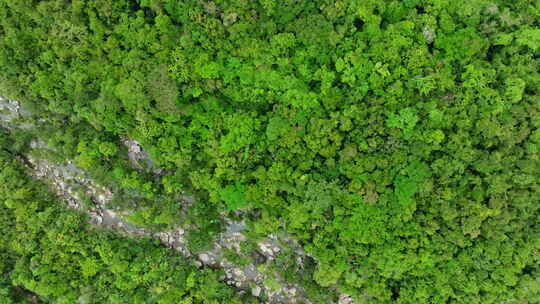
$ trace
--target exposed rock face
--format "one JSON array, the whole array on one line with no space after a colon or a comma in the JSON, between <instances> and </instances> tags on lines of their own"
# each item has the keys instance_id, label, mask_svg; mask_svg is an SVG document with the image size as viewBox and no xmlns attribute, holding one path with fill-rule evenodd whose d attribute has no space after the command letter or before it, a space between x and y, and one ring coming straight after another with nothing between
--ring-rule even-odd
<instances>
[{"instance_id":1,"label":"exposed rock face","mask_svg":"<svg viewBox=\"0 0 540 304\"><path fill-rule=\"evenodd\" d=\"M18 103L4 98L0 97L0 121L4 122L8 122L15 118L19 116L19 110L20 108Z\"/></svg>"},{"instance_id":2,"label":"exposed rock face","mask_svg":"<svg viewBox=\"0 0 540 304\"><path fill-rule=\"evenodd\" d=\"M25 115L30 114L23 109L22 109L20 105L17 101L10 100L2 97L0 97L0 126L6 128L17 128L28 129L33 127L33 125L26 123L21 122L17 122L17 119L21 118Z\"/></svg>"},{"instance_id":3,"label":"exposed rock face","mask_svg":"<svg viewBox=\"0 0 540 304\"><path fill-rule=\"evenodd\" d=\"M246 254L241 251L240 244L247 239L242 232L246 229L246 225L242 222L237 222L224 218L227 224L225 231L221 233L216 242L213 249L199 254L199 260L202 264L221 267L225 272L225 276L223 279L229 284L247 290L251 289L251 293L260 296L264 295L267 299L267 303L311 303L304 295L301 287L294 284L289 284L258 269L258 265L262 264L275 259L280 250L276 236L272 236L259 242L258 260L253 259L250 254ZM231 250L242 256L247 256L250 262L242 266L235 265L226 259L222 253L226 250ZM267 282L278 282L279 288L272 286Z\"/></svg>"},{"instance_id":4,"label":"exposed rock face","mask_svg":"<svg viewBox=\"0 0 540 304\"><path fill-rule=\"evenodd\" d=\"M348 295L342 294L339 298L338 304L354 304L353 298Z\"/></svg>"},{"instance_id":5,"label":"exposed rock face","mask_svg":"<svg viewBox=\"0 0 540 304\"><path fill-rule=\"evenodd\" d=\"M140 169L153 169L154 165L150 158L148 154L137 141L127 138L122 138L122 142L128 149L128 156L130 160L134 166Z\"/></svg>"},{"instance_id":6,"label":"exposed rock face","mask_svg":"<svg viewBox=\"0 0 540 304\"><path fill-rule=\"evenodd\" d=\"M253 287L251 292L253 296L258 297L260 296L262 290L261 289L259 286L255 286L254 289Z\"/></svg>"},{"instance_id":7,"label":"exposed rock face","mask_svg":"<svg viewBox=\"0 0 540 304\"><path fill-rule=\"evenodd\" d=\"M260 249L263 254L269 259L274 259L275 257L280 251L281 250L278 244L271 238L266 240L258 242L258 244Z\"/></svg>"}]
</instances>

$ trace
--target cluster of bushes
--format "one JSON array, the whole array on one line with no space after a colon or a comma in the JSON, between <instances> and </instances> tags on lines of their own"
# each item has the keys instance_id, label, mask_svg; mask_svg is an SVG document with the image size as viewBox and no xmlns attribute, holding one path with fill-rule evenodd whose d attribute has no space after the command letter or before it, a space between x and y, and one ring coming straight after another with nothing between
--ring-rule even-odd
<instances>
[{"instance_id":1,"label":"cluster of bushes","mask_svg":"<svg viewBox=\"0 0 540 304\"><path fill-rule=\"evenodd\" d=\"M18 160L15 151L9 151L7 147L12 145L2 132L0 139L0 226L0 303L24 303L36 294L45 302L58 303L209 303L253 303L250 297L239 297L232 288L219 281L220 272L205 268L198 270L193 263L162 246L157 241L149 239L132 239L88 225L86 216L66 208L57 197L51 194L45 185L30 178Z\"/></svg>"},{"instance_id":2,"label":"cluster of bushes","mask_svg":"<svg viewBox=\"0 0 540 304\"><path fill-rule=\"evenodd\" d=\"M532 303L540 301L540 74L540 6L537 1L463 0L272 1L126 0L7 0L0 2L0 84L2 92L21 101L57 129L51 141L73 153L84 167L99 167L120 151L98 141L81 143L79 125L115 139L125 135L142 143L157 165L166 169L166 175L139 183L120 166L107 168L125 186L145 189L148 196L190 189L201 203L191 217L242 210L253 234L263 235L282 230L292 233L319 262L313 278L321 287L333 286L367 303ZM153 215L171 209L169 205L150 200Z\"/></svg>"}]
</instances>

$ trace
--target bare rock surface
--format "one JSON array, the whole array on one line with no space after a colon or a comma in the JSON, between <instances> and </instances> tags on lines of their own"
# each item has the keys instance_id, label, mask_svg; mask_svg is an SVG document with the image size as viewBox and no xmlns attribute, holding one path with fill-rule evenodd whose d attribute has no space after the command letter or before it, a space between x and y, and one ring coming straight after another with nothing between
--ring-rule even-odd
<instances>
[{"instance_id":1,"label":"bare rock surface","mask_svg":"<svg viewBox=\"0 0 540 304\"><path fill-rule=\"evenodd\" d=\"M25 115L30 114L23 109L17 101L11 100L1 97L0 98L0 126L7 128L14 128L29 129L33 127L33 125L28 123L22 122L17 120L21 118Z\"/></svg>"},{"instance_id":2,"label":"bare rock surface","mask_svg":"<svg viewBox=\"0 0 540 304\"><path fill-rule=\"evenodd\" d=\"M339 298L338 304L353 304L355 303L351 296L345 294L341 294Z\"/></svg>"},{"instance_id":3,"label":"bare rock surface","mask_svg":"<svg viewBox=\"0 0 540 304\"><path fill-rule=\"evenodd\" d=\"M134 166L140 169L154 169L154 165L148 154L137 141L126 137L121 140L124 145L128 148L128 157Z\"/></svg>"}]
</instances>

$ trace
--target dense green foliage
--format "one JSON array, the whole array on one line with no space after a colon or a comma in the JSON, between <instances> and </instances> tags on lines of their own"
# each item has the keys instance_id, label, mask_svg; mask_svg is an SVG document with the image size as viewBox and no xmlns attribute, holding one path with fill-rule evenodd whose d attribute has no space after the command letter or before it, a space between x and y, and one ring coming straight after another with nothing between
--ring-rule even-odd
<instances>
[{"instance_id":1,"label":"dense green foliage","mask_svg":"<svg viewBox=\"0 0 540 304\"><path fill-rule=\"evenodd\" d=\"M264 235L283 229L298 238L319 263L313 278L321 287L334 286L363 303L535 303L540 301L540 7L539 1L465 0L405 0L281 1L109 0L5 0L0 3L0 89L44 117L53 131L50 141L85 168L102 170L123 189L136 189L144 198L124 206L140 210L140 222L170 225L177 214L173 199L185 188L195 193L200 203L188 216L204 228L197 240L209 238L219 227L206 219L220 212L242 210L254 234ZM115 140L122 136L138 139L166 174L158 177L124 168Z\"/></svg>"},{"instance_id":2,"label":"dense green foliage","mask_svg":"<svg viewBox=\"0 0 540 304\"><path fill-rule=\"evenodd\" d=\"M24 298L24 289L9 286L20 286L37 294L45 300L54 303L193 303L251 303L249 298L239 299L231 288L218 281L219 272L209 269L198 269L186 259L175 254L170 250L149 239L131 239L105 231L99 231L85 223L87 218L79 213L68 210L47 190L46 186L29 178L12 153L1 150L0 155L0 242L0 303L21 303ZM0 134L3 146L10 144L4 134Z\"/></svg>"}]
</instances>

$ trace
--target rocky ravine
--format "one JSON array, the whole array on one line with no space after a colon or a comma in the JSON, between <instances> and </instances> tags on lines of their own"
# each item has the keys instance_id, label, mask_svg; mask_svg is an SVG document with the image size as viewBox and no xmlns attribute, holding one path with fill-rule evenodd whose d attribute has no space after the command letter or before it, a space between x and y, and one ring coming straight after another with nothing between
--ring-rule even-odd
<instances>
[{"instance_id":1,"label":"rocky ravine","mask_svg":"<svg viewBox=\"0 0 540 304\"><path fill-rule=\"evenodd\" d=\"M224 258L223 250L232 250L241 256L240 243L246 239L242 231L246 229L243 223L224 218L227 224L225 231L218 236L212 250L205 251L195 256L189 251L184 237L186 229L191 227L179 227L171 231L156 233L132 224L124 219L125 214L106 208L107 202L113 198L114 193L92 180L84 171L79 169L69 160L64 164L58 164L28 156L27 161L31 166L35 177L50 184L55 192L66 200L69 207L85 212L90 218L91 224L114 229L126 234L134 236L149 236L159 239L162 243L188 257L194 257L199 266L205 265L222 268L226 275L222 278L227 284L238 287L241 292L250 292L255 296L267 303L311 303L306 297L301 287L295 284L288 284L276 276L260 271L253 259L246 265L238 266ZM308 256L294 240L286 240L275 235L270 235L265 239L258 242L259 252L265 261L274 261L281 251L280 242L286 242L295 244L296 263L302 263ZM0 125L5 128L30 128L35 125L18 121L25 113L21 108L18 102L0 98ZM147 154L136 141L124 138L123 143L128 146L129 157L136 166L142 162L149 168L154 168ZM48 149L44 142L36 140L31 144L34 149ZM339 300L340 304L353 303L349 296L342 295ZM83 206L84 198L90 198L94 203L93 207ZM186 196L186 201L193 202L193 198ZM268 284L268 282L277 282L277 288L275 284Z\"/></svg>"},{"instance_id":2,"label":"rocky ravine","mask_svg":"<svg viewBox=\"0 0 540 304\"><path fill-rule=\"evenodd\" d=\"M310 303L302 294L301 287L281 282L279 289L267 285L268 275L258 270L255 262L241 267L226 260L223 256L223 250L229 249L241 254L240 243L246 239L242 232L246 227L241 223L227 220L226 230L219 235L212 249L195 255L191 253L184 237L185 231L191 227L179 227L171 231L156 233L142 227L137 226L125 220L124 215L117 211L106 208L107 202L113 198L113 193L96 183L85 175L85 172L77 168L71 163L63 165L54 164L47 161L28 157L28 162L32 164L34 176L51 185L54 191L66 200L69 207L82 211L89 215L91 224L114 229L133 236L150 236L159 240L164 244L186 256L195 258L199 266L204 265L223 268L226 276L222 278L227 284L235 286L245 292L249 290L254 296L266 298L267 303ZM277 241L271 237L259 242L260 251L264 256L264 260L272 261L280 251ZM89 209L81 203L84 199L83 195L91 198L95 205ZM279 281L279 278L273 278Z\"/></svg>"}]
</instances>

